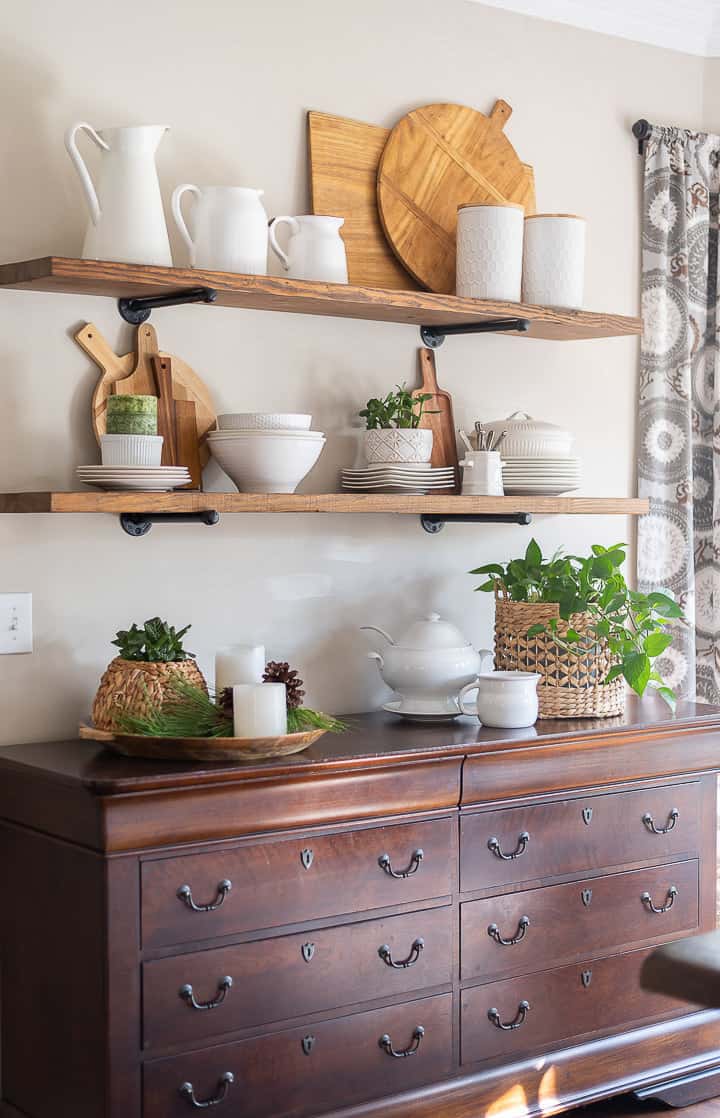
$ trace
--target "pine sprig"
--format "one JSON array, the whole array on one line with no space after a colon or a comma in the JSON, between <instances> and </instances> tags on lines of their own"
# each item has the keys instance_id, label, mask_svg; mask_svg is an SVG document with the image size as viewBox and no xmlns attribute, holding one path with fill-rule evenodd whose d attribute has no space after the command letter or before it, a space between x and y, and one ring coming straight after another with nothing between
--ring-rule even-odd
<instances>
[{"instance_id":1,"label":"pine sprig","mask_svg":"<svg viewBox=\"0 0 720 1118\"><path fill-rule=\"evenodd\" d=\"M306 732L317 729L332 733L343 733L350 729L349 725L343 721L311 709L302 707L287 710L287 717L288 733Z\"/></svg>"}]
</instances>

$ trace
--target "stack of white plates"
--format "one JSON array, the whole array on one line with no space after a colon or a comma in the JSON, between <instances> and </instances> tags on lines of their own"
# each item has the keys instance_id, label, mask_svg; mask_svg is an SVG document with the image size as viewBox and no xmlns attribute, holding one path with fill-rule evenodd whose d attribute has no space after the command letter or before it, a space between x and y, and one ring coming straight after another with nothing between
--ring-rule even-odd
<instances>
[{"instance_id":1,"label":"stack of white plates","mask_svg":"<svg viewBox=\"0 0 720 1118\"><path fill-rule=\"evenodd\" d=\"M150 467L144 466L112 466L92 465L78 467L76 471L78 478L86 484L107 490L121 490L168 491L191 483L191 477L187 468L183 466Z\"/></svg>"},{"instance_id":2,"label":"stack of white plates","mask_svg":"<svg viewBox=\"0 0 720 1118\"><path fill-rule=\"evenodd\" d=\"M581 482L581 462L577 457L509 457L502 460L503 489L507 495L558 495L578 489Z\"/></svg>"},{"instance_id":3,"label":"stack of white plates","mask_svg":"<svg viewBox=\"0 0 720 1118\"><path fill-rule=\"evenodd\" d=\"M452 467L442 468L432 468L428 462L419 464L377 465L341 470L341 485L344 490L379 491L391 492L406 491L423 493L453 487L455 483L455 475Z\"/></svg>"}]
</instances>

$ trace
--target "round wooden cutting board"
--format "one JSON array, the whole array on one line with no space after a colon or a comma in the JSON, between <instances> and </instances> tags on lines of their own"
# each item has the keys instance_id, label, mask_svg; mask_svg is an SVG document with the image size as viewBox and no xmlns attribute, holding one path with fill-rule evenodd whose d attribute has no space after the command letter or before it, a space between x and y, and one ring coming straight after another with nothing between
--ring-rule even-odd
<instances>
[{"instance_id":1,"label":"round wooden cutting board","mask_svg":"<svg viewBox=\"0 0 720 1118\"><path fill-rule=\"evenodd\" d=\"M385 146L378 168L378 207L385 234L399 260L421 285L435 292L451 293L455 292L455 243L458 205L467 203L512 202L522 204L526 213L535 213L534 177L532 168L521 161L502 130L513 109L500 99L488 117L472 108L453 104L432 104L410 112L394 127Z\"/></svg>"}]
</instances>

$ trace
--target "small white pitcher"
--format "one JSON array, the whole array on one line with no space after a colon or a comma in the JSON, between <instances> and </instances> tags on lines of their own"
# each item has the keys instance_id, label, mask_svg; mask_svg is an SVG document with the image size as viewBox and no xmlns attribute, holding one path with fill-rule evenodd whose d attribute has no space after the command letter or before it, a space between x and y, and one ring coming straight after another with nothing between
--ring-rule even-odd
<instances>
[{"instance_id":1,"label":"small white pitcher","mask_svg":"<svg viewBox=\"0 0 720 1118\"><path fill-rule=\"evenodd\" d=\"M177 186L173 193L171 203L172 214L181 236L189 250L191 267L256 275L265 275L267 271L267 214L261 202L262 190L240 187L197 186L187 183ZM193 215L194 238L190 235L181 210L182 195L191 192L196 198Z\"/></svg>"},{"instance_id":2,"label":"small white pitcher","mask_svg":"<svg viewBox=\"0 0 720 1118\"><path fill-rule=\"evenodd\" d=\"M517 671L495 671L479 675L478 679L462 688L458 696L458 705L463 714L476 716L484 726L501 728L524 728L534 725L538 717L539 705L537 685L542 676L536 673ZM478 691L476 707L465 707L464 696L473 691Z\"/></svg>"},{"instance_id":3,"label":"small white pitcher","mask_svg":"<svg viewBox=\"0 0 720 1118\"><path fill-rule=\"evenodd\" d=\"M270 225L270 244L273 251L278 257L290 278L344 284L348 282L347 262L345 247L339 231L344 223L344 218L312 215L297 216L282 216L275 218ZM280 247L276 238L276 231L282 223L289 225L290 235L287 252Z\"/></svg>"}]
</instances>

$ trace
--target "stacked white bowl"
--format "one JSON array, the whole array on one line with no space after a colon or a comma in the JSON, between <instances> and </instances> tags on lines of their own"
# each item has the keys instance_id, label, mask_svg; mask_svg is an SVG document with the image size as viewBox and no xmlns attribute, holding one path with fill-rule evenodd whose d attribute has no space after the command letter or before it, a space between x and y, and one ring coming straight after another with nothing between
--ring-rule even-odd
<instances>
[{"instance_id":1,"label":"stacked white bowl","mask_svg":"<svg viewBox=\"0 0 720 1118\"><path fill-rule=\"evenodd\" d=\"M315 464L325 444L325 433L310 430L312 415L291 413L227 413L217 417L217 430L208 433L210 452L240 491L256 493L292 493Z\"/></svg>"}]
</instances>

